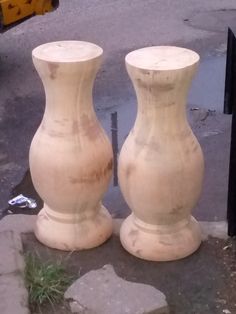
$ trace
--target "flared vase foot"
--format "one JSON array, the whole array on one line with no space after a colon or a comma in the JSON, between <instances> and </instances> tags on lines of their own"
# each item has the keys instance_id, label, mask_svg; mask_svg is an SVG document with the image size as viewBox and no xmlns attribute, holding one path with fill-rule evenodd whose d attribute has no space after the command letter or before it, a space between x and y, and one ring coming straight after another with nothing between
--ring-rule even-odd
<instances>
[{"instance_id":1,"label":"flared vase foot","mask_svg":"<svg viewBox=\"0 0 236 314\"><path fill-rule=\"evenodd\" d=\"M39 241L49 247L66 251L70 251L88 249L96 247L105 242L112 234L112 219L109 213L105 207L101 205L98 211L89 217L82 217L81 215L71 214L65 214L59 213L51 209L46 204L38 215L35 228L35 236Z\"/></svg>"},{"instance_id":2,"label":"flared vase foot","mask_svg":"<svg viewBox=\"0 0 236 314\"><path fill-rule=\"evenodd\" d=\"M121 224L120 237L123 247L131 254L142 259L153 261L170 261L180 259L192 254L198 249L201 243L201 233L199 224L192 216L188 219L183 220L174 225L153 225L145 223L138 219L132 214Z\"/></svg>"}]
</instances>

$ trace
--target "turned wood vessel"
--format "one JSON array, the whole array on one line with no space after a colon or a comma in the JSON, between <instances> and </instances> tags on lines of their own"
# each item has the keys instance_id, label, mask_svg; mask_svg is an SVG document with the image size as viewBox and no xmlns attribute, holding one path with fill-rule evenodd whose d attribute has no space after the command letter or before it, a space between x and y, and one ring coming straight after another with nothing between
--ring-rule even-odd
<instances>
[{"instance_id":1,"label":"turned wood vessel","mask_svg":"<svg viewBox=\"0 0 236 314\"><path fill-rule=\"evenodd\" d=\"M44 206L38 216L35 231L36 237L47 246L63 250L78 250L91 248L99 245L106 241L112 232L112 220L110 215L100 202L108 186L112 173L113 156L111 144L98 121L93 108L92 91L94 80L101 63L102 49L95 44L77 41L62 41L44 44L34 49L32 53L35 67L43 83L46 96L46 107L42 121L32 141L30 149L30 168L34 186L44 202Z\"/></svg>"},{"instance_id":2,"label":"turned wood vessel","mask_svg":"<svg viewBox=\"0 0 236 314\"><path fill-rule=\"evenodd\" d=\"M191 211L199 199L203 180L204 164L202 150L188 123L186 115L186 101L188 90L199 61L199 55L192 50L176 47L162 46L158 47L148 47L131 52L126 57L126 66L137 96L138 109L136 121L122 148L119 159L118 173L120 186L125 199L133 213L122 224L120 237L122 244L127 251L136 256L144 259L156 261L166 261L182 258L194 252L199 246L201 242L201 235L198 222L191 215Z\"/></svg>"}]
</instances>

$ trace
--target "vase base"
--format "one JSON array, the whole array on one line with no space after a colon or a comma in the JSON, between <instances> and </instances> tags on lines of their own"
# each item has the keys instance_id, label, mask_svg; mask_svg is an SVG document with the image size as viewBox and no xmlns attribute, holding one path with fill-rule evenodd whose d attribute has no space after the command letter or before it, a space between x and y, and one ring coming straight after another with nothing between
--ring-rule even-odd
<instances>
[{"instance_id":1,"label":"vase base","mask_svg":"<svg viewBox=\"0 0 236 314\"><path fill-rule=\"evenodd\" d=\"M142 259L153 261L170 261L183 258L195 252L199 247L201 243L201 233L199 224L192 216L188 219L182 221L175 225L168 225L164 226L147 224L141 221L132 214L121 224L120 237L123 247L131 254Z\"/></svg>"},{"instance_id":2,"label":"vase base","mask_svg":"<svg viewBox=\"0 0 236 314\"><path fill-rule=\"evenodd\" d=\"M94 216L88 218L80 219L74 214L64 214L55 212L45 204L43 209L39 212L36 223L35 230L35 236L40 242L49 247L65 251L71 251L88 249L96 247L105 242L112 234L112 219L109 213L105 207L102 204Z\"/></svg>"}]
</instances>

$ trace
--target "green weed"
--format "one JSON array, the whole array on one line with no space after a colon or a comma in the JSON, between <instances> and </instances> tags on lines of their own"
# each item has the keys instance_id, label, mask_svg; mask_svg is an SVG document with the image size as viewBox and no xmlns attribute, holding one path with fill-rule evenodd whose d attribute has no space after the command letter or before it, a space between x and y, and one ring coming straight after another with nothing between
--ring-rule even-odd
<instances>
[{"instance_id":1,"label":"green weed","mask_svg":"<svg viewBox=\"0 0 236 314\"><path fill-rule=\"evenodd\" d=\"M66 273L64 268L61 262L55 263L48 262L44 263L36 256L32 254L27 254L25 258L26 263L25 272L25 279L29 294L29 302L32 309L39 308L46 303L50 303L52 306L63 298L64 293L67 288L72 282L72 278Z\"/></svg>"}]
</instances>

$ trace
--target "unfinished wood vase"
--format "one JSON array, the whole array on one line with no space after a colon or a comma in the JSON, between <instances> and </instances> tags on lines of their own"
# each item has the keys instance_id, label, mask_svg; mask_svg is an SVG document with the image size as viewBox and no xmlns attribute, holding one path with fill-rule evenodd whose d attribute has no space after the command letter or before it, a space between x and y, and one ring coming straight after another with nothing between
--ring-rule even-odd
<instances>
[{"instance_id":1,"label":"unfinished wood vase","mask_svg":"<svg viewBox=\"0 0 236 314\"><path fill-rule=\"evenodd\" d=\"M120 235L122 244L127 251L136 256L144 259L156 261L168 261L182 258L194 252L199 246L201 242L201 235L198 222L191 215L191 211L198 200L202 185L204 166L203 155L199 144L188 123L186 115L186 100L189 87L199 61L199 55L191 50L175 47L166 47L150 47L137 50L130 53L126 56L126 66L137 95L138 111L135 124L123 146L120 154L118 171L120 187L132 213L123 223Z\"/></svg>"},{"instance_id":2,"label":"unfinished wood vase","mask_svg":"<svg viewBox=\"0 0 236 314\"><path fill-rule=\"evenodd\" d=\"M33 139L30 150L30 166L33 183L38 193L44 201L44 206L38 216L35 231L36 237L47 246L63 250L78 250L91 248L102 244L112 234L112 220L110 215L101 203L101 199L108 186L112 173L113 154L109 141L98 121L93 108L92 90L95 77L101 62L102 49L91 43L75 41L64 41L45 44L33 49L33 62L43 83L46 96L46 108L41 124Z\"/></svg>"}]
</instances>

